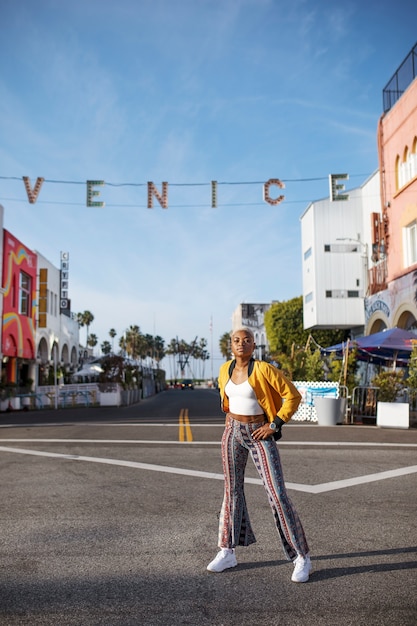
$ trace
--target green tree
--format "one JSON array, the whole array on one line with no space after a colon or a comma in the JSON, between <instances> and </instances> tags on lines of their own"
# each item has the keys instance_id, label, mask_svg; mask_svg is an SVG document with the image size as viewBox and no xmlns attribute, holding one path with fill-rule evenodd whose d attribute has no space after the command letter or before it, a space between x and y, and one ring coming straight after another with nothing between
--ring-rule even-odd
<instances>
[{"instance_id":1,"label":"green tree","mask_svg":"<svg viewBox=\"0 0 417 626\"><path fill-rule=\"evenodd\" d=\"M171 339L166 349L166 354L169 355L175 355L177 352L177 340L175 339Z\"/></svg>"},{"instance_id":2,"label":"green tree","mask_svg":"<svg viewBox=\"0 0 417 626\"><path fill-rule=\"evenodd\" d=\"M131 325L125 333L125 337L124 341L126 354L133 359L137 359L140 355L141 349L141 341L142 337L141 335L139 326L135 325Z\"/></svg>"},{"instance_id":3,"label":"green tree","mask_svg":"<svg viewBox=\"0 0 417 626\"><path fill-rule=\"evenodd\" d=\"M101 366L103 371L104 372L100 373L99 380L101 382L113 382L124 383L124 376L125 366L123 357L114 355L106 355L101 361Z\"/></svg>"},{"instance_id":4,"label":"green tree","mask_svg":"<svg viewBox=\"0 0 417 626\"><path fill-rule=\"evenodd\" d=\"M349 352L345 351L343 358L337 358L333 355L330 357L329 362L330 371L329 376L330 380L337 382L341 385L348 387L349 395L352 395L354 387L358 385L358 368L357 349L353 343L353 347L349 348Z\"/></svg>"},{"instance_id":5,"label":"green tree","mask_svg":"<svg viewBox=\"0 0 417 626\"><path fill-rule=\"evenodd\" d=\"M88 346L89 346L93 348L97 345L98 341L98 338L96 334L92 333L91 333L88 338L88 343L87 341Z\"/></svg>"},{"instance_id":6,"label":"green tree","mask_svg":"<svg viewBox=\"0 0 417 626\"><path fill-rule=\"evenodd\" d=\"M142 335L140 346L141 358L144 359L148 357L153 359L154 351L154 338L151 334Z\"/></svg>"},{"instance_id":7,"label":"green tree","mask_svg":"<svg viewBox=\"0 0 417 626\"><path fill-rule=\"evenodd\" d=\"M304 369L305 373L304 374L303 380L310 381L320 381L324 379L324 362L323 358L319 349L316 349L313 351L307 349L305 358Z\"/></svg>"},{"instance_id":8,"label":"green tree","mask_svg":"<svg viewBox=\"0 0 417 626\"><path fill-rule=\"evenodd\" d=\"M154 342L153 346L154 352L154 358L158 364L164 358L165 354L165 343L163 338L158 335L154 337Z\"/></svg>"},{"instance_id":9,"label":"green tree","mask_svg":"<svg viewBox=\"0 0 417 626\"><path fill-rule=\"evenodd\" d=\"M108 342L107 340L103 342L100 347L103 354L106 355L110 355L112 352L112 346L109 341Z\"/></svg>"},{"instance_id":10,"label":"green tree","mask_svg":"<svg viewBox=\"0 0 417 626\"><path fill-rule=\"evenodd\" d=\"M302 298L301 296L285 302L274 302L269 309L265 312L264 321L271 354L276 355L284 354L290 356L293 350L306 345L310 332L303 329L303 317Z\"/></svg>"},{"instance_id":11,"label":"green tree","mask_svg":"<svg viewBox=\"0 0 417 626\"><path fill-rule=\"evenodd\" d=\"M407 379L405 380L405 384L408 388L409 397L413 400L417 397L417 341L412 340L412 352L411 352Z\"/></svg>"},{"instance_id":12,"label":"green tree","mask_svg":"<svg viewBox=\"0 0 417 626\"><path fill-rule=\"evenodd\" d=\"M270 353L276 360L279 355L284 354L290 357L294 350L298 350L307 345L311 334L316 344L325 347L341 342L345 339L346 331L342 330L316 330L312 332L303 329L303 301L302 296L300 296L284 302L274 302L271 306L265 313L264 320L268 341L270 348Z\"/></svg>"},{"instance_id":13,"label":"green tree","mask_svg":"<svg viewBox=\"0 0 417 626\"><path fill-rule=\"evenodd\" d=\"M119 340L119 346L124 356L126 353L126 340L124 335L123 334Z\"/></svg>"},{"instance_id":14,"label":"green tree","mask_svg":"<svg viewBox=\"0 0 417 626\"><path fill-rule=\"evenodd\" d=\"M226 332L220 337L219 344L219 348L222 355L225 359L225 360L229 360L231 358L232 354L231 349L231 345L230 332Z\"/></svg>"},{"instance_id":15,"label":"green tree","mask_svg":"<svg viewBox=\"0 0 417 626\"><path fill-rule=\"evenodd\" d=\"M273 359L277 362L278 366L290 380L303 380L305 377L305 365L306 353L304 348L293 350L289 356L282 352Z\"/></svg>"},{"instance_id":16,"label":"green tree","mask_svg":"<svg viewBox=\"0 0 417 626\"><path fill-rule=\"evenodd\" d=\"M395 402L399 393L404 387L404 374L403 370L393 371L382 370L371 381L372 386L379 388L378 395L378 400L382 402Z\"/></svg>"},{"instance_id":17,"label":"green tree","mask_svg":"<svg viewBox=\"0 0 417 626\"><path fill-rule=\"evenodd\" d=\"M110 336L112 341L111 346L111 351L114 352L114 338L116 337L117 333L115 329L113 328L111 328L109 332L109 336Z\"/></svg>"},{"instance_id":18,"label":"green tree","mask_svg":"<svg viewBox=\"0 0 417 626\"><path fill-rule=\"evenodd\" d=\"M77 320L79 327L87 326L86 327L86 347L89 345L88 340L89 332L89 328L92 323L94 320L94 315L89 311L87 310L81 313L77 313Z\"/></svg>"}]
</instances>

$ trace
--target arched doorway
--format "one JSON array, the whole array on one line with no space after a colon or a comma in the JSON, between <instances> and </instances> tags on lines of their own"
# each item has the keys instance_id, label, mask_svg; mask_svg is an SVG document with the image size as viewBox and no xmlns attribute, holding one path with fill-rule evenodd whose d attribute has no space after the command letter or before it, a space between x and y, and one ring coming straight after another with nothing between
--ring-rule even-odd
<instances>
[{"instance_id":1,"label":"arched doorway","mask_svg":"<svg viewBox=\"0 0 417 626\"><path fill-rule=\"evenodd\" d=\"M374 334L382 331L386 329L387 327L386 323L381 319L375 319L369 329L369 333L367 334Z\"/></svg>"},{"instance_id":2,"label":"arched doorway","mask_svg":"<svg viewBox=\"0 0 417 626\"><path fill-rule=\"evenodd\" d=\"M417 329L417 321L413 314L409 311L403 311L400 316L398 320L397 326L405 330L412 330Z\"/></svg>"}]
</instances>

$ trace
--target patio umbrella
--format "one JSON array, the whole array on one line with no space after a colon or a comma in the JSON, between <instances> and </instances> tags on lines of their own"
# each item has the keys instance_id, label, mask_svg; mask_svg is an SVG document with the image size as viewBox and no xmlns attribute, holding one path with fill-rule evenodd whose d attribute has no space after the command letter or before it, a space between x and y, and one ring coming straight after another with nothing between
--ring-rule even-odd
<instances>
[{"instance_id":1,"label":"patio umbrella","mask_svg":"<svg viewBox=\"0 0 417 626\"><path fill-rule=\"evenodd\" d=\"M100 373L104 371L98 363L94 363L90 364L87 364L80 370L73 374L73 378L86 377L98 377Z\"/></svg>"},{"instance_id":2,"label":"patio umbrella","mask_svg":"<svg viewBox=\"0 0 417 626\"><path fill-rule=\"evenodd\" d=\"M393 362L395 367L396 365L405 366L408 364L413 346L413 340L417 342L417 335L416 333L395 327L363 337L358 338L350 342L350 349L356 348L358 352L358 359L364 361L371 362L378 365L385 365L389 362ZM347 344L342 343L322 349L322 353L328 355L335 353L337 357L342 357Z\"/></svg>"}]
</instances>

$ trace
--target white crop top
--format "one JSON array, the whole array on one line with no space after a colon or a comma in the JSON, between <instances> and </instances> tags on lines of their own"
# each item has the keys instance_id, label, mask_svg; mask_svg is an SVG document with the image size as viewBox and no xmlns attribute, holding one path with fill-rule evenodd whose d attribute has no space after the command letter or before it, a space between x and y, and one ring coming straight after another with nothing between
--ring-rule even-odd
<instances>
[{"instance_id":1,"label":"white crop top","mask_svg":"<svg viewBox=\"0 0 417 626\"><path fill-rule=\"evenodd\" d=\"M230 378L225 387L225 391L229 399L229 411L238 415L262 415L264 412L262 408L257 401L255 393L247 380L240 384L235 384Z\"/></svg>"}]
</instances>

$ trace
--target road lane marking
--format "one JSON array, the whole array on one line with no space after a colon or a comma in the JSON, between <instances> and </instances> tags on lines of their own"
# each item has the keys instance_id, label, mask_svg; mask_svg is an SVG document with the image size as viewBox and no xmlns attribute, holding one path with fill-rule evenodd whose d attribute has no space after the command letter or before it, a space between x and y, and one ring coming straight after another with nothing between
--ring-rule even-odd
<instances>
[{"instance_id":1,"label":"road lane marking","mask_svg":"<svg viewBox=\"0 0 417 626\"><path fill-rule=\"evenodd\" d=\"M416 465L371 474L352 478L339 480L315 485L310 493L318 494L345 488L362 484L365 484L378 481L407 475L417 473L417 465Z\"/></svg>"},{"instance_id":2,"label":"road lane marking","mask_svg":"<svg viewBox=\"0 0 417 626\"><path fill-rule=\"evenodd\" d=\"M129 461L71 454L66 454L32 450L0 446L0 452L4 452L60 459L82 461L154 471L189 476L219 480L223 480L223 474L200 471ZM310 485L286 482L287 489L318 495L326 492L378 481L417 473L417 465L351 478L314 485ZM263 484L260 479L245 477L245 483L259 485Z\"/></svg>"},{"instance_id":3,"label":"road lane marking","mask_svg":"<svg viewBox=\"0 0 417 626\"><path fill-rule=\"evenodd\" d=\"M0 443L17 443L21 442L40 443L75 443L122 444L141 444L145 445L149 444L166 445L190 444L202 446L208 445L221 446L220 440L208 441L200 441L196 440L188 441L166 440L157 439L155 440L146 439L142 440L136 439L88 439L56 438L0 438ZM325 447L375 447L404 448L417 448L417 443L394 443L372 442L335 442L313 441L279 441L279 448L289 446L303 446L312 447L316 446Z\"/></svg>"},{"instance_id":4,"label":"road lane marking","mask_svg":"<svg viewBox=\"0 0 417 626\"><path fill-rule=\"evenodd\" d=\"M193 437L190 425L188 413L188 408L184 408L180 410L179 423L179 442L185 442L183 441L191 442L193 441Z\"/></svg>"},{"instance_id":5,"label":"road lane marking","mask_svg":"<svg viewBox=\"0 0 417 626\"><path fill-rule=\"evenodd\" d=\"M0 452L9 452L18 454L39 456L43 457L56 458L66 460L73 460L89 462L141 469L166 473L215 479L223 480L223 474L219 474L195 470L191 470L172 467L129 461L79 455L57 453L16 448L11 448L0 446Z\"/></svg>"}]
</instances>

